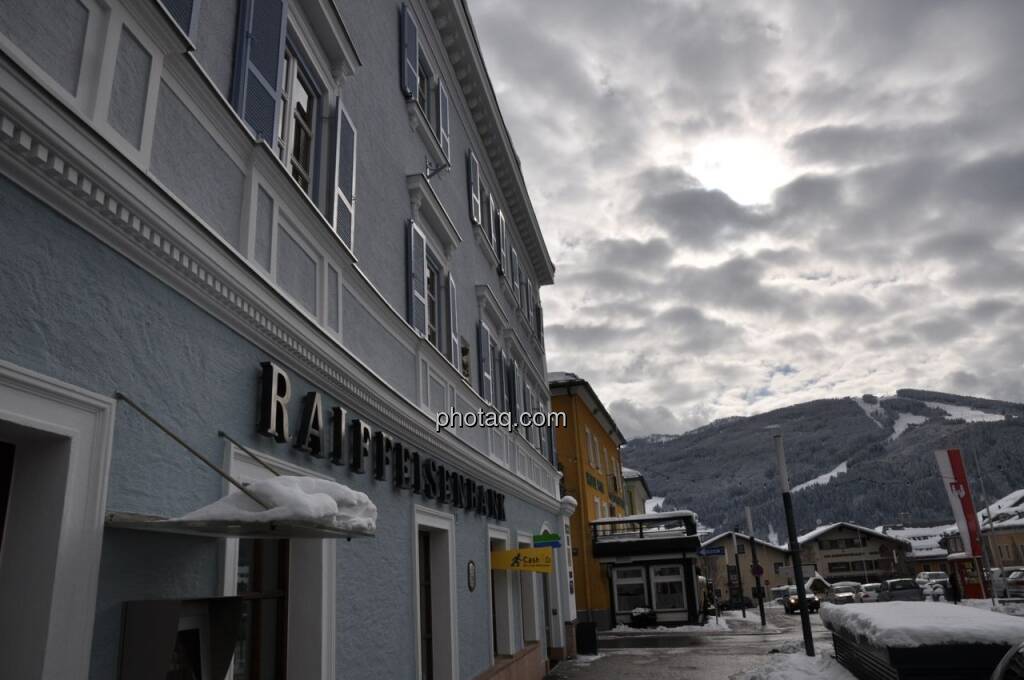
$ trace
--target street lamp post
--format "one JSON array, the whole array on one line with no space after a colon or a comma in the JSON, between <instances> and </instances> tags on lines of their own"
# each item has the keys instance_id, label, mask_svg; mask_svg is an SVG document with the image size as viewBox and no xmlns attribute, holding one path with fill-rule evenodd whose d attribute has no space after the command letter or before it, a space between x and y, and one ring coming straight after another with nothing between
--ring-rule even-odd
<instances>
[{"instance_id":1,"label":"street lamp post","mask_svg":"<svg viewBox=\"0 0 1024 680\"><path fill-rule=\"evenodd\" d=\"M755 585L762 627L766 625L766 618L764 604L764 593L762 588L761 571L757 556L755 540L753 532L753 527L751 511L749 505L746 508L746 515L753 568L755 579Z\"/></svg>"},{"instance_id":2,"label":"street lamp post","mask_svg":"<svg viewBox=\"0 0 1024 680\"><path fill-rule=\"evenodd\" d=\"M806 599L805 586L802 576L802 563L793 510L790 485L786 465L782 433L778 432L773 435L776 449L778 472L789 538L789 546L796 584L805 649L807 656L815 655L808 608Z\"/></svg>"}]
</instances>

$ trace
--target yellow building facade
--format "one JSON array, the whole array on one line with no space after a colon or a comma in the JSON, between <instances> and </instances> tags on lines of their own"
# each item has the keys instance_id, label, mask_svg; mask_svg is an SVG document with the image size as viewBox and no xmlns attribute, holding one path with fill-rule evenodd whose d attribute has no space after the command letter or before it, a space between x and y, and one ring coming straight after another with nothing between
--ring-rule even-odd
<instances>
[{"instance_id":1,"label":"yellow building facade","mask_svg":"<svg viewBox=\"0 0 1024 680\"><path fill-rule=\"evenodd\" d=\"M572 515L570 542L573 562L572 581L579 621L597 623L600 628L610 627L612 618L610 611L610 586L607 571L593 556L591 522L597 519L627 515L620 451L625 439L593 389L587 381L571 373L551 373L549 377L552 412L565 413L565 427L555 428L555 441L564 492L577 500L579 509Z\"/></svg>"}]
</instances>

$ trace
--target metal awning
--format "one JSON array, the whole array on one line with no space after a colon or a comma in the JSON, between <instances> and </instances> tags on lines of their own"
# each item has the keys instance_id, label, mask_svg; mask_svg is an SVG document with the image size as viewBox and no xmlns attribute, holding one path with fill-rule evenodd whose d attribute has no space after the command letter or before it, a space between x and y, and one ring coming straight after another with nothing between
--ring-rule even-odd
<instances>
[{"instance_id":1,"label":"metal awning","mask_svg":"<svg viewBox=\"0 0 1024 680\"><path fill-rule=\"evenodd\" d=\"M105 526L112 528L137 530L214 538L288 539L293 538L311 538L316 539L343 538L349 540L354 537L373 537L374 533L339 529L319 523L295 520L272 522L167 519L159 516L125 512L107 512Z\"/></svg>"}]
</instances>

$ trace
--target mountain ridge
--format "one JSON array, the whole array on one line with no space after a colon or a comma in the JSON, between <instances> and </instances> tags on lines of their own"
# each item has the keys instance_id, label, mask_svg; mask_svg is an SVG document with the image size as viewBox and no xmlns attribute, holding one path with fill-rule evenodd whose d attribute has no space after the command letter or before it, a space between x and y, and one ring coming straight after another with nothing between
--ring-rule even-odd
<instances>
[{"instance_id":1,"label":"mountain ridge","mask_svg":"<svg viewBox=\"0 0 1024 680\"><path fill-rule=\"evenodd\" d=\"M869 395L815 400L749 416L725 418L681 434L634 438L622 450L624 464L643 473L653 495L665 497L664 506L695 510L704 524L722 530L745 525L744 506L749 505L755 518L755 532L763 536L784 526L771 427L776 424L784 436L790 482L795 489L794 502L798 531L805 532L824 522L850 521L869 526L906 521L921 523L951 521L951 513L933 456L934 449L955 448L965 449L976 506L983 504L976 470L985 469L984 484L990 501L1024 485L1024 404L971 396L905 388L890 396ZM806 485L835 471L827 481Z\"/></svg>"}]
</instances>

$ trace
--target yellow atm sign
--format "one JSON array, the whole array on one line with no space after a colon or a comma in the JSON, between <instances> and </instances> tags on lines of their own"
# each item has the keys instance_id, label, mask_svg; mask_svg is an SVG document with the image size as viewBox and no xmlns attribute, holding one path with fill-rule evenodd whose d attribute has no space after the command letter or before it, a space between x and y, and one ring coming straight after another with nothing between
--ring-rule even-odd
<instances>
[{"instance_id":1,"label":"yellow atm sign","mask_svg":"<svg viewBox=\"0 0 1024 680\"><path fill-rule=\"evenodd\" d=\"M522 548L511 550L495 551L491 552L491 570L501 570L526 571L549 573L553 572L553 550L549 548Z\"/></svg>"}]
</instances>

